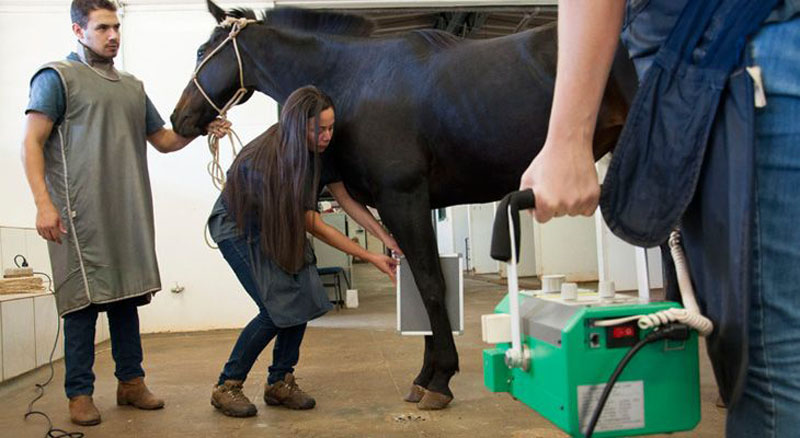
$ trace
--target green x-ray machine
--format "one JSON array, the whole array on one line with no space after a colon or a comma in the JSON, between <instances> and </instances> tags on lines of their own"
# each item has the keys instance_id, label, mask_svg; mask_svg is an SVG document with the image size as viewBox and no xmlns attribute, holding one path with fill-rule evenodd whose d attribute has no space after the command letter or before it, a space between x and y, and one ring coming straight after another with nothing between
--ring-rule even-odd
<instances>
[{"instance_id":1,"label":"green x-ray machine","mask_svg":"<svg viewBox=\"0 0 800 438\"><path fill-rule=\"evenodd\" d=\"M632 297L613 294L613 283L601 281L599 291L579 290L574 283L564 283L556 276L545 279L542 290L518 293L516 268L519 234L518 210L533 207L533 193L529 191L510 193L500 204L495 219L492 244L492 257L508 263L509 292L495 308L495 313L482 316L483 340L496 346L483 351L484 384L492 392L507 392L536 411L571 436L612 437L664 433L693 429L700 420L698 345L698 330L705 334L712 330L711 323L699 314L693 295L688 300L684 289L692 290L677 236L673 234L670 244L679 272L679 281L686 309L673 302L650 302L645 263L637 263L640 275L640 297ZM644 249L637 249L637 257L645 258Z\"/></svg>"}]
</instances>

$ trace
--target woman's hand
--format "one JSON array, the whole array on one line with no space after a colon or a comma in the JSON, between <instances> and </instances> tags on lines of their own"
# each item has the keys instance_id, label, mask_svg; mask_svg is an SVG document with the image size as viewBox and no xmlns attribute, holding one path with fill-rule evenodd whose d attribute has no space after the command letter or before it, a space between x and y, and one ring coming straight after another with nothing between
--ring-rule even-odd
<instances>
[{"instance_id":1,"label":"woman's hand","mask_svg":"<svg viewBox=\"0 0 800 438\"><path fill-rule=\"evenodd\" d=\"M400 257L404 255L400 249L397 243L393 237L387 233L383 240L384 245L392 252L393 256Z\"/></svg>"},{"instance_id":2,"label":"woman's hand","mask_svg":"<svg viewBox=\"0 0 800 438\"><path fill-rule=\"evenodd\" d=\"M392 258L385 255L379 254L374 254L370 253L371 255L368 261L381 271L388 275L394 284L396 284L396 276L395 274L398 261Z\"/></svg>"}]
</instances>

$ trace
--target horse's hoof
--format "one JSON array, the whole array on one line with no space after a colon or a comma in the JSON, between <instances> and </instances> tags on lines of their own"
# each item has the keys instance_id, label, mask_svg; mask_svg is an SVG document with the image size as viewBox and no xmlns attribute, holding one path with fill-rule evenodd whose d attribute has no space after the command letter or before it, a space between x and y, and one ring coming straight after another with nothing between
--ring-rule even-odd
<instances>
[{"instance_id":1,"label":"horse's hoof","mask_svg":"<svg viewBox=\"0 0 800 438\"><path fill-rule=\"evenodd\" d=\"M422 399L425 392L425 388L421 386L413 383L408 393L404 398L404 401L412 403L418 403Z\"/></svg>"},{"instance_id":2,"label":"horse's hoof","mask_svg":"<svg viewBox=\"0 0 800 438\"><path fill-rule=\"evenodd\" d=\"M417 408L421 410L440 410L445 408L453 399L454 397L443 394L428 390L425 390L423 396L417 405Z\"/></svg>"}]
</instances>

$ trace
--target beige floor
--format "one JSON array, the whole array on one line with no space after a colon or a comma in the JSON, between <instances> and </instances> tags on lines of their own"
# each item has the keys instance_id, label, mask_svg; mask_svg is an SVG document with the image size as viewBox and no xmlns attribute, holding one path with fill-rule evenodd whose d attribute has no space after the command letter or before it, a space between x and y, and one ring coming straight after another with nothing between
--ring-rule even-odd
<instances>
[{"instance_id":1,"label":"beige floor","mask_svg":"<svg viewBox=\"0 0 800 438\"><path fill-rule=\"evenodd\" d=\"M543 418L506 394L492 394L483 387L481 350L487 346L480 341L480 315L491 311L504 292L504 286L471 278L466 281L466 333L456 339L460 355L461 372L454 377L451 386L456 398L447 410L423 413L401 399L421 364L422 342L421 338L399 336L395 331L394 294L390 284L370 269L359 266L356 273L361 304L358 309L335 311L312 323L306 334L297 373L300 385L317 398L317 407L310 411L299 412L266 406L260 398L266 368L271 357L270 350L265 351L245 385L246 393L260 410L256 417L245 419L228 418L215 411L208 402L211 388L237 336L238 331L224 331L148 335L143 338L148 385L167 401L167 407L161 411L147 412L115 406L113 364L108 343L98 347L95 369L97 376L95 399L103 417L102 425L88 428L70 425L63 389L63 362L56 362L56 379L36 407L49 413L57 427L83 431L87 437L361 437L441 437L544 438L565 436ZM46 423L40 418L23 421L23 414L34 393L33 384L47 378L47 369L41 369L0 385L0 437L43 437ZM701 375L702 421L694 431L671 435L677 437L722 437L724 429L724 410L715 407L716 389L708 359L701 353Z\"/></svg>"}]
</instances>

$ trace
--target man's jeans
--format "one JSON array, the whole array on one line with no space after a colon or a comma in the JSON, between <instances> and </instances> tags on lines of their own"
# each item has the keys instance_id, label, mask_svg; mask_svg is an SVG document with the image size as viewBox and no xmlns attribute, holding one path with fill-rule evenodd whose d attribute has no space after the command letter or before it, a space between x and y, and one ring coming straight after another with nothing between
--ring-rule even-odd
<instances>
[{"instance_id":1,"label":"man's jeans","mask_svg":"<svg viewBox=\"0 0 800 438\"><path fill-rule=\"evenodd\" d=\"M757 211L754 223L753 256L754 269L749 326L749 365L743 394L740 401L729 407L726 436L731 437L800 437L800 16L790 21L766 26L756 35L750 46L753 63L761 67L768 106L755 110Z\"/></svg>"},{"instance_id":2,"label":"man's jeans","mask_svg":"<svg viewBox=\"0 0 800 438\"><path fill-rule=\"evenodd\" d=\"M299 359L299 351L306 327L306 323L284 328L276 327L261 299L251 270L247 242L241 238L225 239L218 243L220 250L238 278L245 290L258 306L259 312L242 331L217 382L221 384L226 380L239 380L244 381L259 355L273 338L277 336L273 350L272 364L269 368L268 384L273 384L283 379L286 373L292 373Z\"/></svg>"},{"instance_id":3,"label":"man's jeans","mask_svg":"<svg viewBox=\"0 0 800 438\"><path fill-rule=\"evenodd\" d=\"M93 372L96 322L98 314L98 306L90 305L89 307L64 315L65 359L65 388L67 397L71 398L80 395L93 395L95 376ZM138 309L132 300L106 305L112 349L112 356L116 364L115 375L119 381L126 381L146 375L141 366L143 357L139 327Z\"/></svg>"}]
</instances>

